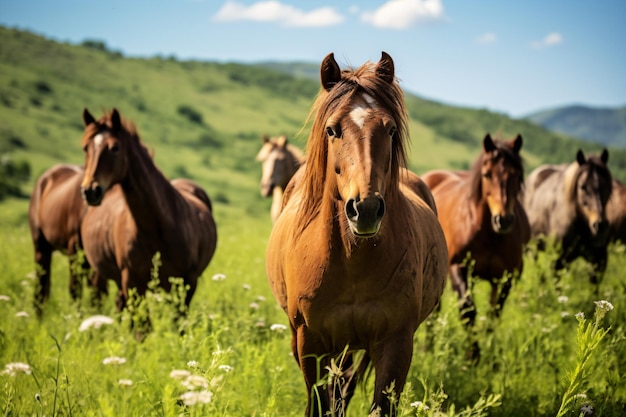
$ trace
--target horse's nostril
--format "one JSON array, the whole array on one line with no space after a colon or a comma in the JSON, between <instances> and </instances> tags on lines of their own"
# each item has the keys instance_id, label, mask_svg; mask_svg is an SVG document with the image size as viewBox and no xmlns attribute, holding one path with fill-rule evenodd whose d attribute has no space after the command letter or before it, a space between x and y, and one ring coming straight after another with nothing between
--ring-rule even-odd
<instances>
[{"instance_id":1,"label":"horse's nostril","mask_svg":"<svg viewBox=\"0 0 626 417\"><path fill-rule=\"evenodd\" d=\"M354 220L358 218L358 211L356 207L357 203L355 199L349 199L346 203L345 210L346 214L349 219Z\"/></svg>"}]
</instances>

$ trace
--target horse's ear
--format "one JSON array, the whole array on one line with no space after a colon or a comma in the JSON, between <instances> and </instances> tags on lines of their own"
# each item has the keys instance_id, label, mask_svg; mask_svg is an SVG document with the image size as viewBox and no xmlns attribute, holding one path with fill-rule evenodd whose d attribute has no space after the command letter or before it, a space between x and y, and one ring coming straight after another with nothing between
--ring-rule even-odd
<instances>
[{"instance_id":1,"label":"horse's ear","mask_svg":"<svg viewBox=\"0 0 626 417\"><path fill-rule=\"evenodd\" d=\"M87 108L84 108L82 117L83 115L84 126L86 127L96 121L95 119L88 110Z\"/></svg>"},{"instance_id":2,"label":"horse's ear","mask_svg":"<svg viewBox=\"0 0 626 417\"><path fill-rule=\"evenodd\" d=\"M483 147L486 153L487 152L491 152L495 150L496 146L492 139L490 134L488 133L484 136L483 143Z\"/></svg>"},{"instance_id":3,"label":"horse's ear","mask_svg":"<svg viewBox=\"0 0 626 417\"><path fill-rule=\"evenodd\" d=\"M517 153L519 153L523 143L522 135L520 134L518 134L514 140L513 143L513 150Z\"/></svg>"},{"instance_id":4,"label":"horse's ear","mask_svg":"<svg viewBox=\"0 0 626 417\"><path fill-rule=\"evenodd\" d=\"M585 164L586 160L585 156L582 150L583 149L578 149L576 156L577 161L579 165L581 165Z\"/></svg>"},{"instance_id":5,"label":"horse's ear","mask_svg":"<svg viewBox=\"0 0 626 417\"><path fill-rule=\"evenodd\" d=\"M287 146L288 140L287 136L285 135L281 135L283 136L278 137L276 141L277 145L282 148L284 148Z\"/></svg>"},{"instance_id":6,"label":"horse's ear","mask_svg":"<svg viewBox=\"0 0 626 417\"><path fill-rule=\"evenodd\" d=\"M606 165L607 161L608 163L609 154L607 149L605 148L604 148L601 154L601 161Z\"/></svg>"},{"instance_id":7,"label":"horse's ear","mask_svg":"<svg viewBox=\"0 0 626 417\"><path fill-rule=\"evenodd\" d=\"M375 70L376 76L380 78L389 83L392 83L394 80L395 72L394 63L390 55L383 51L381 55L381 58L377 64Z\"/></svg>"},{"instance_id":8,"label":"horse's ear","mask_svg":"<svg viewBox=\"0 0 626 417\"><path fill-rule=\"evenodd\" d=\"M115 107L112 111L111 118L112 126L114 130L121 130L122 128L121 118L119 113L117 109Z\"/></svg>"},{"instance_id":9,"label":"horse's ear","mask_svg":"<svg viewBox=\"0 0 626 417\"><path fill-rule=\"evenodd\" d=\"M265 133L262 137L262 140L263 144L268 143L270 140L269 136L266 134Z\"/></svg>"},{"instance_id":10,"label":"horse's ear","mask_svg":"<svg viewBox=\"0 0 626 417\"><path fill-rule=\"evenodd\" d=\"M322 62L320 71L321 75L321 80L322 86L327 92L336 84L341 80L341 71L337 63L334 58L334 53L331 53L326 56Z\"/></svg>"}]
</instances>

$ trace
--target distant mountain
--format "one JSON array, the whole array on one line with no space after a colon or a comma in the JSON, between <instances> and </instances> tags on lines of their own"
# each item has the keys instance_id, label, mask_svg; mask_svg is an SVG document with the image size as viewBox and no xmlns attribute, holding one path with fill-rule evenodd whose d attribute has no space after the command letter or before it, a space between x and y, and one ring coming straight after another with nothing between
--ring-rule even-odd
<instances>
[{"instance_id":1,"label":"distant mountain","mask_svg":"<svg viewBox=\"0 0 626 417\"><path fill-rule=\"evenodd\" d=\"M579 105L573 105L534 113L524 118L542 126L549 130L612 147L626 148L626 107L614 108L597 108Z\"/></svg>"}]
</instances>

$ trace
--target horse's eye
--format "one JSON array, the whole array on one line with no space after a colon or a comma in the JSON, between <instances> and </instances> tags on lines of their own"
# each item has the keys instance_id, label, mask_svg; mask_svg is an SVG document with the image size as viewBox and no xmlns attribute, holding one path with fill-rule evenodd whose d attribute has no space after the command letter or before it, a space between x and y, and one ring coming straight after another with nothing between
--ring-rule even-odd
<instances>
[{"instance_id":1,"label":"horse's eye","mask_svg":"<svg viewBox=\"0 0 626 417\"><path fill-rule=\"evenodd\" d=\"M116 143L112 145L110 149L111 152L116 153L119 151L119 145Z\"/></svg>"},{"instance_id":2,"label":"horse's eye","mask_svg":"<svg viewBox=\"0 0 626 417\"><path fill-rule=\"evenodd\" d=\"M490 180L492 177L491 171L488 171L482 174L485 179Z\"/></svg>"},{"instance_id":3,"label":"horse's eye","mask_svg":"<svg viewBox=\"0 0 626 417\"><path fill-rule=\"evenodd\" d=\"M326 129L326 133L328 137L342 138L341 137L341 129L338 125L334 130L332 127L328 126Z\"/></svg>"},{"instance_id":4,"label":"horse's eye","mask_svg":"<svg viewBox=\"0 0 626 417\"><path fill-rule=\"evenodd\" d=\"M397 129L394 125L389 131L389 135L392 139L396 139Z\"/></svg>"}]
</instances>

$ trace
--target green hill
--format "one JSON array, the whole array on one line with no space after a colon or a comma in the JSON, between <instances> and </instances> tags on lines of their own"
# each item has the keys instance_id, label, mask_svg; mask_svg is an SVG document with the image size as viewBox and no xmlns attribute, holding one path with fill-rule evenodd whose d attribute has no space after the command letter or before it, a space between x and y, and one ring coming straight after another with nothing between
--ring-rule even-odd
<instances>
[{"instance_id":1,"label":"green hill","mask_svg":"<svg viewBox=\"0 0 626 417\"><path fill-rule=\"evenodd\" d=\"M527 119L548 129L608 146L626 148L626 107L616 108L594 108L586 106L575 105L537 112L526 117Z\"/></svg>"},{"instance_id":2,"label":"green hill","mask_svg":"<svg viewBox=\"0 0 626 417\"><path fill-rule=\"evenodd\" d=\"M55 42L28 32L0 27L0 154L4 160L27 161L33 174L23 186L25 194L29 192L35 179L44 169L59 161L81 163L83 158L79 143L83 131L81 113L85 106L95 115L114 107L136 124L145 143L154 150L156 163L170 177L184 176L194 178L220 203L243 210L247 213L264 216L269 202L261 198L257 189L261 169L254 158L259 148L262 134L286 134L299 146L305 146L306 132L302 127L318 89L319 82L310 78L305 65L295 65L296 76L266 65L221 64L210 62L184 61L160 57L145 59L127 58L96 41L86 41L79 45ZM571 161L579 147L591 152L599 150L600 146L552 133L529 122L482 110L447 106L407 94L412 142L410 153L411 168L419 173L432 168L466 168L477 155L482 137L488 132L512 136L520 132L524 137L524 152L528 169L544 162ZM626 180L626 150L611 150L610 164L617 176Z\"/></svg>"}]
</instances>

